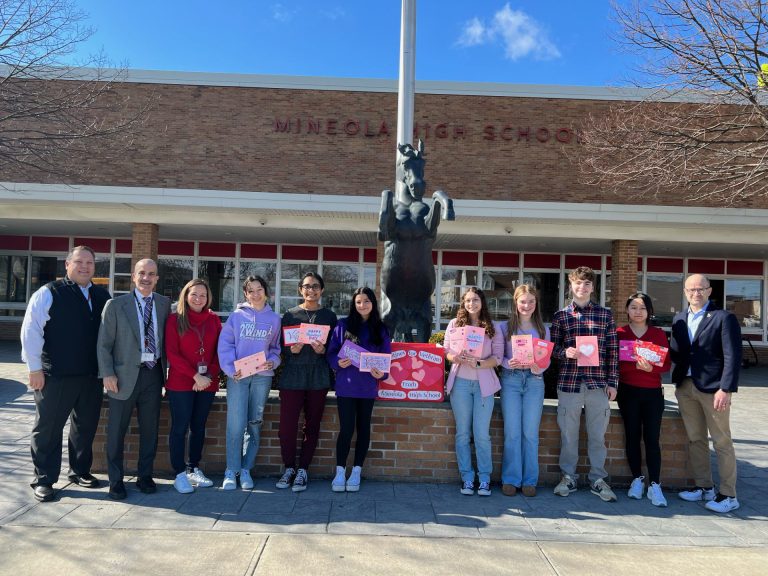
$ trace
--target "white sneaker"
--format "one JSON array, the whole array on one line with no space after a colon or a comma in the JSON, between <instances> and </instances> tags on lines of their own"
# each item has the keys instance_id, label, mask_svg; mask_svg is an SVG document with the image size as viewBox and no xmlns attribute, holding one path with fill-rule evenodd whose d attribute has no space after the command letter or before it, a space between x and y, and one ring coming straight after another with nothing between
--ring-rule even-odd
<instances>
[{"instance_id":1,"label":"white sneaker","mask_svg":"<svg viewBox=\"0 0 768 576\"><path fill-rule=\"evenodd\" d=\"M569 494L577 491L577 484L575 479L568 475L564 474L561 480L554 490L554 494L560 496L565 497L569 496Z\"/></svg>"},{"instance_id":2,"label":"white sneaker","mask_svg":"<svg viewBox=\"0 0 768 576\"><path fill-rule=\"evenodd\" d=\"M190 483L186 472L182 472L176 475L174 482L174 487L178 492L182 494L186 494L194 492L194 488Z\"/></svg>"},{"instance_id":3,"label":"white sneaker","mask_svg":"<svg viewBox=\"0 0 768 576\"><path fill-rule=\"evenodd\" d=\"M628 497L634 499L642 500L644 489L644 476L639 476L633 480L630 487L628 491ZM648 497L650 498L650 492Z\"/></svg>"},{"instance_id":4,"label":"white sneaker","mask_svg":"<svg viewBox=\"0 0 768 576\"><path fill-rule=\"evenodd\" d=\"M488 482L480 482L478 490L478 496L491 496L491 490L490 483Z\"/></svg>"},{"instance_id":5,"label":"white sneaker","mask_svg":"<svg viewBox=\"0 0 768 576\"><path fill-rule=\"evenodd\" d=\"M246 490L252 490L254 486L254 483L249 471L249 470L245 469L241 469L240 474L240 481L241 489Z\"/></svg>"},{"instance_id":6,"label":"white sneaker","mask_svg":"<svg viewBox=\"0 0 768 576\"><path fill-rule=\"evenodd\" d=\"M717 513L727 513L737 509L741 506L740 505L736 497L727 497L719 494L716 498L706 503L704 508ZM722 499L718 501L717 497Z\"/></svg>"},{"instance_id":7,"label":"white sneaker","mask_svg":"<svg viewBox=\"0 0 768 576\"><path fill-rule=\"evenodd\" d=\"M474 482L472 481L465 481L460 489L460 493L464 495L474 495Z\"/></svg>"},{"instance_id":8,"label":"white sneaker","mask_svg":"<svg viewBox=\"0 0 768 576\"><path fill-rule=\"evenodd\" d=\"M297 471L296 476L293 482L292 488L291 488L293 492L299 492L303 491L307 489L308 481L308 475L306 469L299 468Z\"/></svg>"},{"instance_id":9,"label":"white sneaker","mask_svg":"<svg viewBox=\"0 0 768 576\"><path fill-rule=\"evenodd\" d=\"M346 483L346 492L358 492L360 488L361 478L361 466L354 466L351 473L349 478Z\"/></svg>"},{"instance_id":10,"label":"white sneaker","mask_svg":"<svg viewBox=\"0 0 768 576\"><path fill-rule=\"evenodd\" d=\"M283 474L276 484L276 488L281 489L286 489L290 487L293 481L295 474L294 468L286 468Z\"/></svg>"},{"instance_id":11,"label":"white sneaker","mask_svg":"<svg viewBox=\"0 0 768 576\"><path fill-rule=\"evenodd\" d=\"M209 487L213 486L213 483L199 468L195 467L192 472L187 472L187 477L189 481L193 486L200 487Z\"/></svg>"},{"instance_id":12,"label":"white sneaker","mask_svg":"<svg viewBox=\"0 0 768 576\"><path fill-rule=\"evenodd\" d=\"M224 479L222 485L222 490L232 490L236 489L237 485L236 476L234 471L228 469L225 470Z\"/></svg>"},{"instance_id":13,"label":"white sneaker","mask_svg":"<svg viewBox=\"0 0 768 576\"><path fill-rule=\"evenodd\" d=\"M603 501L608 502L613 502L617 500L617 498L615 494L610 487L605 481L604 479L600 479L592 484L591 488L591 492L596 495L600 497Z\"/></svg>"},{"instance_id":14,"label":"white sneaker","mask_svg":"<svg viewBox=\"0 0 768 576\"><path fill-rule=\"evenodd\" d=\"M714 500L716 495L715 492L714 487L704 488L696 487L695 489L683 491L678 494L681 499L691 502L701 501L703 500L708 502Z\"/></svg>"},{"instance_id":15,"label":"white sneaker","mask_svg":"<svg viewBox=\"0 0 768 576\"><path fill-rule=\"evenodd\" d=\"M346 469L341 466L336 466L336 474L332 482L332 492L344 492L346 489Z\"/></svg>"},{"instance_id":16,"label":"white sneaker","mask_svg":"<svg viewBox=\"0 0 768 576\"><path fill-rule=\"evenodd\" d=\"M663 494L661 487L658 483L652 482L649 487L647 493L647 498L651 501L654 506L661 507L667 507L667 501Z\"/></svg>"}]
</instances>

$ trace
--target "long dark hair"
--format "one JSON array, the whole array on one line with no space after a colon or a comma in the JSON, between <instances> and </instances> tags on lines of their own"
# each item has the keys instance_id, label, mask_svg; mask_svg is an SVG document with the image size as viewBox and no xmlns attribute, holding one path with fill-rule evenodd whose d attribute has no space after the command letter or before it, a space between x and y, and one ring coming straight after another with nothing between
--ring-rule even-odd
<instances>
[{"instance_id":1,"label":"long dark hair","mask_svg":"<svg viewBox=\"0 0 768 576\"><path fill-rule=\"evenodd\" d=\"M489 311L484 293L482 290L476 287L469 287L461 297L461 301L457 316L456 326L464 326L470 323L469 314L464 305L464 300L468 294L473 293L477 295L481 302L481 309L479 315L479 325L484 328L487 336L491 339L495 334L495 328Z\"/></svg>"},{"instance_id":2,"label":"long dark hair","mask_svg":"<svg viewBox=\"0 0 768 576\"><path fill-rule=\"evenodd\" d=\"M191 280L182 288L177 305L177 329L179 336L183 336L185 332L189 329L189 318L188 320L189 309L187 301L187 296L190 290L197 286L201 286L205 287L207 293L206 302L201 312L205 312L209 310L212 302L212 296L210 288L207 282L199 277Z\"/></svg>"},{"instance_id":3,"label":"long dark hair","mask_svg":"<svg viewBox=\"0 0 768 576\"><path fill-rule=\"evenodd\" d=\"M633 300L637 299L641 299L646 308L647 313L646 324L647 326L651 326L654 318L654 312L653 303L651 297L647 294L643 292L638 291L630 295L627 300L625 308L628 309Z\"/></svg>"},{"instance_id":4,"label":"long dark hair","mask_svg":"<svg viewBox=\"0 0 768 576\"><path fill-rule=\"evenodd\" d=\"M355 303L355 299L357 295L365 295L370 301L372 305L372 309L367 321L370 337L373 344L380 346L383 342L383 333L387 330L381 319L375 294L369 287L361 287L353 292L349 313L347 320L347 329L345 334L345 338L355 343L359 342L360 331L364 321L357 309Z\"/></svg>"}]
</instances>

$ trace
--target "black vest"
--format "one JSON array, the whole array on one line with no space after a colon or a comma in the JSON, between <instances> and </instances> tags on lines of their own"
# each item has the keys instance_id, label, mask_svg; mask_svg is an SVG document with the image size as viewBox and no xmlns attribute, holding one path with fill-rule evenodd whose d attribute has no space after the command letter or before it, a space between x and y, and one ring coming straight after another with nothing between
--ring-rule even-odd
<instances>
[{"instance_id":1,"label":"black vest","mask_svg":"<svg viewBox=\"0 0 768 576\"><path fill-rule=\"evenodd\" d=\"M46 285L53 297L49 313L50 318L44 327L44 343L42 357L42 364L45 375L69 376L98 375L98 368L96 346L102 311L110 296L106 290L96 285L90 286L91 309L79 286L68 280L57 280Z\"/></svg>"}]
</instances>

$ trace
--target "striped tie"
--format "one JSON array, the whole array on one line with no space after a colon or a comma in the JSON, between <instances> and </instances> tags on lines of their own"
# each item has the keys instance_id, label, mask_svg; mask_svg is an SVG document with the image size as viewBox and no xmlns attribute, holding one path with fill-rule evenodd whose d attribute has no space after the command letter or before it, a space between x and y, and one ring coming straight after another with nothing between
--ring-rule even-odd
<instances>
[{"instance_id":1,"label":"striped tie","mask_svg":"<svg viewBox=\"0 0 768 576\"><path fill-rule=\"evenodd\" d=\"M145 302L144 315L144 326L146 327L145 338L145 351L153 354L153 357L156 351L156 345L153 325L152 322L152 296L143 298ZM156 361L149 361L144 363L145 367L151 369L156 365Z\"/></svg>"}]
</instances>

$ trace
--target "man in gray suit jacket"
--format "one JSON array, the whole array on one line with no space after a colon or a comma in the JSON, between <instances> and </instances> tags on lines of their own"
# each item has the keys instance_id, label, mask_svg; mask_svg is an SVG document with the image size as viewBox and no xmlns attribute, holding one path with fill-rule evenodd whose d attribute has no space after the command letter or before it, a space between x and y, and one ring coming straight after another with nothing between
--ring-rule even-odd
<instances>
[{"instance_id":1,"label":"man in gray suit jacket","mask_svg":"<svg viewBox=\"0 0 768 576\"><path fill-rule=\"evenodd\" d=\"M157 446L161 393L166 373L166 361L163 344L165 324L170 311L170 299L153 292L159 278L156 263L149 258L136 263L133 274L134 290L108 302L103 311L97 346L99 373L109 397L109 411L107 427L107 453L110 497L117 500L123 499L127 496L123 480L124 472L123 457L125 436L135 406L139 428L139 451L137 489L145 493L155 492L156 488L152 475Z\"/></svg>"}]
</instances>

